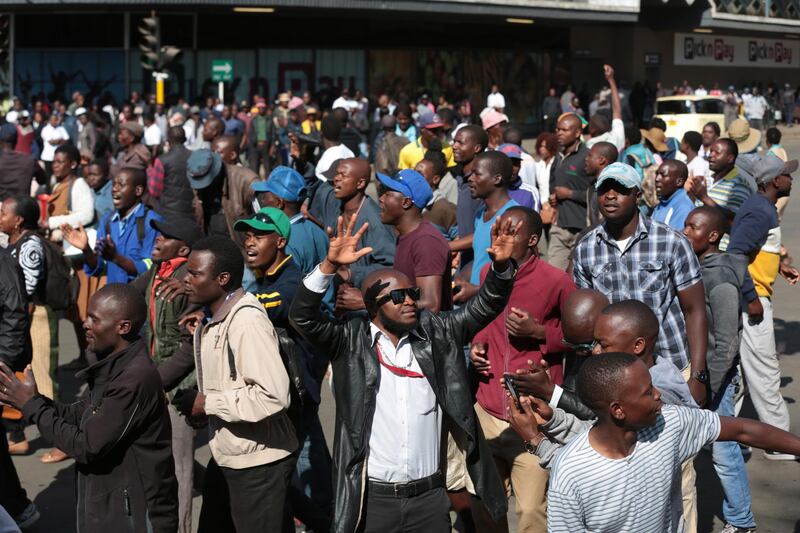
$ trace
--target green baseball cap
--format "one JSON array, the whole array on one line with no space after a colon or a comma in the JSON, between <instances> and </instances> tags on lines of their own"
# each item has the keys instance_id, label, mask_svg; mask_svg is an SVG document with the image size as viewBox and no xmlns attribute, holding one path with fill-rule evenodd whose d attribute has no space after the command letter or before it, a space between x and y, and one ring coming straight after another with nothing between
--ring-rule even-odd
<instances>
[{"instance_id":1,"label":"green baseball cap","mask_svg":"<svg viewBox=\"0 0 800 533\"><path fill-rule=\"evenodd\" d=\"M272 207L265 207L249 218L236 220L233 230L243 232L250 229L262 232L273 232L278 233L283 238L288 239L291 232L291 224L286 214L279 209Z\"/></svg>"}]
</instances>

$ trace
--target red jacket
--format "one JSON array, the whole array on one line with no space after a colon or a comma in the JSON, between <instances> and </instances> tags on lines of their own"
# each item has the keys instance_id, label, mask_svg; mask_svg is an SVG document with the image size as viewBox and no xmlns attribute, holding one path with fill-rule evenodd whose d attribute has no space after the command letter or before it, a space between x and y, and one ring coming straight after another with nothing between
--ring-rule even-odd
<instances>
[{"instance_id":1,"label":"red jacket","mask_svg":"<svg viewBox=\"0 0 800 533\"><path fill-rule=\"evenodd\" d=\"M486 328L477 334L473 342L488 344L487 356L492 368L490 376L480 376L476 400L485 410L498 418L506 420L505 393L500 384L503 373L528 367L527 360L539 362L544 358L549 365L551 378L555 384L561 384L563 379L562 367L564 346L562 342L563 336L561 327L560 310L566 299L576 288L570 276L535 256L520 266L509 302L504 311ZM504 326L511 307L524 309L545 326L546 340L542 341L529 338L511 337ZM485 278L489 265L481 271L481 282Z\"/></svg>"}]
</instances>

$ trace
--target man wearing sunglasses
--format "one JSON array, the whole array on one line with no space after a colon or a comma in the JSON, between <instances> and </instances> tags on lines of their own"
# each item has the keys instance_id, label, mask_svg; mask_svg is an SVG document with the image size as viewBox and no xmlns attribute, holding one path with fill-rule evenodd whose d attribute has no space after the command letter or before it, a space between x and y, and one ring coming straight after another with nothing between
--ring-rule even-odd
<instances>
[{"instance_id":1,"label":"man wearing sunglasses","mask_svg":"<svg viewBox=\"0 0 800 533\"><path fill-rule=\"evenodd\" d=\"M357 218L352 215L346 227L341 216L326 259L302 281L290 311L290 320L308 341L331 354L337 412L336 421L334 484L336 494L333 532L363 531L367 533L393 531L429 533L451 531L448 516L449 502L444 487L445 477L441 469L442 422L451 423L464 435L467 469L476 494L495 521L503 518L507 511L506 496L474 413L467 371L461 347L503 311L513 286L517 266L511 256L518 227L509 220L499 218L492 228L491 246L487 250L494 264L478 294L457 311L434 313L418 309L419 291L402 272L384 269L367 274L361 287L369 316L334 323L320 313L320 301L337 270L372 252L370 248L357 248L368 224L355 231Z\"/></svg>"}]
</instances>

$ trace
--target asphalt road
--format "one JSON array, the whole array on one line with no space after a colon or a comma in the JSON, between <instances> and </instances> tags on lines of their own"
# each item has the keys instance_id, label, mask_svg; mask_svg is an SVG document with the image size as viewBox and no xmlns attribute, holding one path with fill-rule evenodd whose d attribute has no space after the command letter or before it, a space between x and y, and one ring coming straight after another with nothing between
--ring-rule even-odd
<instances>
[{"instance_id":1,"label":"asphalt road","mask_svg":"<svg viewBox=\"0 0 800 533\"><path fill-rule=\"evenodd\" d=\"M15 458L15 463L23 484L41 512L42 518L32 531L44 533L68 533L75 530L74 495L74 473L72 460L56 464L42 464L39 458L49 447L39 436L35 428L31 427L26 430L33 449L29 455ZM800 532L800 462L773 462L765 460L761 452L755 449L747 464L753 498L753 509L760 533ZM800 407L796 401L800 396L800 287L790 287L781 279L776 283L775 298L775 329L782 370L782 392L788 404L792 420L792 432L800 435ZM699 508L700 512L699 529L701 533L718 531L725 525L721 520L721 490L710 460L710 454L703 452L697 458ZM800 260L800 232L793 231L800 227L800 201L793 200L786 212L783 227L784 245ZM62 321L60 335L60 365L73 360L77 354L75 335L68 323ZM80 392L80 385L69 371L59 369L59 378L63 400L70 401ZM335 409L328 389L323 391L323 401L320 414L330 445ZM196 488L200 488L200 480L209 456L204 435L198 435L196 458ZM800 127L784 130L784 146L791 157L800 157ZM197 491L194 503L195 524L199 513L201 499ZM755 417L752 408L747 401L741 415ZM515 522L513 501L509 518L513 532ZM800 194L799 186L794 194Z\"/></svg>"}]
</instances>

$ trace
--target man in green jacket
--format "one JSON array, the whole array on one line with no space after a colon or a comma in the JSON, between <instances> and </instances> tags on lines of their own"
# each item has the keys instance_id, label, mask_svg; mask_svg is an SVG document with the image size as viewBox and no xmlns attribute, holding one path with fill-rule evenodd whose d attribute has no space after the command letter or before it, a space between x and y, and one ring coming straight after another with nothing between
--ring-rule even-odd
<instances>
[{"instance_id":1,"label":"man in green jacket","mask_svg":"<svg viewBox=\"0 0 800 533\"><path fill-rule=\"evenodd\" d=\"M173 355L185 340L191 346L191 335L179 326L179 319L185 314L198 308L190 305L180 289L186 272L186 262L194 243L204 236L200 228L192 219L151 220L151 226L160 233L156 238L151 257L155 266L132 281L131 285L143 296L147 304L146 339L149 351L154 362L158 365ZM172 445L176 476L178 481L179 517L179 533L191 533L194 448L194 430L178 412L174 405L170 404L168 409L172 428ZM178 385L179 389L195 387L195 376L193 372Z\"/></svg>"}]
</instances>

